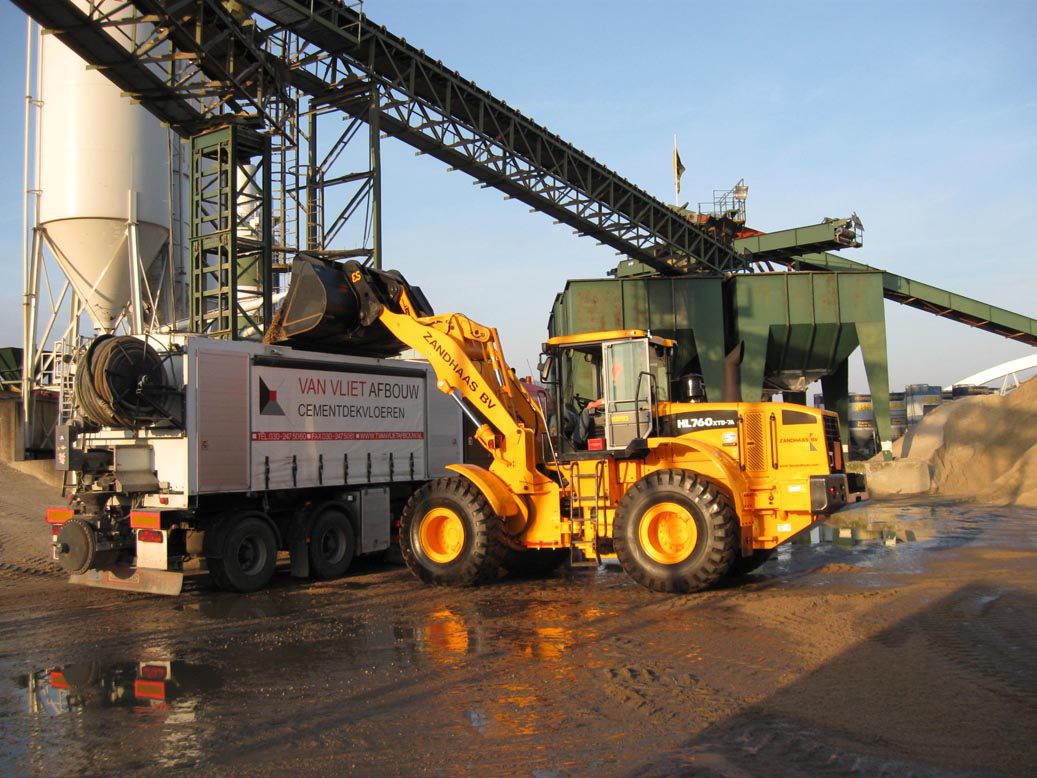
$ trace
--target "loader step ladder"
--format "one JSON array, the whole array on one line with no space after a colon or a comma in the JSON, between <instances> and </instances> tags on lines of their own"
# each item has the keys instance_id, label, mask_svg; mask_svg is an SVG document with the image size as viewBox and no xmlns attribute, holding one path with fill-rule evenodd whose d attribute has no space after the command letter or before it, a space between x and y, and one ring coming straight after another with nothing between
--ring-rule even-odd
<instances>
[{"instance_id":1,"label":"loader step ladder","mask_svg":"<svg viewBox=\"0 0 1037 778\"><path fill-rule=\"evenodd\" d=\"M604 489L605 460L596 461L594 473L580 473L575 463L570 463L569 481L572 486L570 517L570 566L575 567L598 567L602 563L598 549L598 528L601 512L606 503ZM583 488L593 481L593 493Z\"/></svg>"}]
</instances>

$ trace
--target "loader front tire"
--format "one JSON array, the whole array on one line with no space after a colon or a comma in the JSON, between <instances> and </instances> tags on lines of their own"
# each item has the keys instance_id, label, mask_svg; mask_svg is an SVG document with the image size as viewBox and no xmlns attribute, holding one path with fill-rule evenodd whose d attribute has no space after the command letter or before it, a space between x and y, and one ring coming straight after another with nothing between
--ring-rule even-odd
<instances>
[{"instance_id":1,"label":"loader front tire","mask_svg":"<svg viewBox=\"0 0 1037 778\"><path fill-rule=\"evenodd\" d=\"M403 512L400 531L400 547L405 564L423 582L435 585L471 586L494 580L498 577L506 547L503 521L492 510L483 494L467 479L455 477L440 479L427 483L412 495Z\"/></svg>"},{"instance_id":2,"label":"loader front tire","mask_svg":"<svg viewBox=\"0 0 1037 778\"><path fill-rule=\"evenodd\" d=\"M668 469L650 473L632 486L617 505L613 527L614 546L622 567L635 581L653 591L679 593L698 591L714 584L728 572L734 561L739 539L739 521L724 492L708 479L693 472L680 469Z\"/></svg>"}]
</instances>

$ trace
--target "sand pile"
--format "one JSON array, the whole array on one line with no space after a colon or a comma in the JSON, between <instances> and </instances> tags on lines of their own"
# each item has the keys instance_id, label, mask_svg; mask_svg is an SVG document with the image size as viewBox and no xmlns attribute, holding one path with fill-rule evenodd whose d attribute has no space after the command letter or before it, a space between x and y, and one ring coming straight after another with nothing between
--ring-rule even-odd
<instances>
[{"instance_id":1,"label":"sand pile","mask_svg":"<svg viewBox=\"0 0 1037 778\"><path fill-rule=\"evenodd\" d=\"M944 442L944 427L951 413L963 403L986 398L980 395L979 397L962 398L954 402L940 405L924 416L922 420L903 436L893 443L893 453L896 458L920 459L929 461Z\"/></svg>"},{"instance_id":2,"label":"sand pile","mask_svg":"<svg viewBox=\"0 0 1037 778\"><path fill-rule=\"evenodd\" d=\"M963 398L942 406L922 420L912 437L903 443L905 457L927 459L931 466L933 492L949 495L970 495L991 503L1037 506L1037 378L1033 378L1004 397L993 395Z\"/></svg>"}]
</instances>

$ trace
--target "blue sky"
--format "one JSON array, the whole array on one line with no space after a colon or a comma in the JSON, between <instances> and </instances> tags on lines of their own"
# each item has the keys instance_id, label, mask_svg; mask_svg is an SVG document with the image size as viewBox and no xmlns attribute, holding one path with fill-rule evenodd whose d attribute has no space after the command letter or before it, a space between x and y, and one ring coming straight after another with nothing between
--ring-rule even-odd
<instances>
[{"instance_id":1,"label":"blue sky","mask_svg":"<svg viewBox=\"0 0 1037 778\"><path fill-rule=\"evenodd\" d=\"M681 198L696 202L744 177L750 186L749 222L764 231L804 225L857 211L866 226L865 247L845 254L856 260L1037 318L1037 249L1029 236L1037 206L1037 4L1030 2L640 2L559 2L489 3L472 0L370 1L364 5L368 15L663 200L672 200L671 141L676 132L685 166ZM386 262L422 286L438 311L457 310L500 330L509 360L523 374L536 360L551 304L567 278L600 278L619 260L612 251L495 192L470 185L470 179L389 139L383 145ZM21 163L25 16L7 3L0 4L0 103L0 140L9 152L0 157L0 333L0 345L20 343ZM1033 349L898 305L886 303L891 387L923 382L944 384L1000 362L1033 353ZM856 369L853 388L867 388Z\"/></svg>"}]
</instances>

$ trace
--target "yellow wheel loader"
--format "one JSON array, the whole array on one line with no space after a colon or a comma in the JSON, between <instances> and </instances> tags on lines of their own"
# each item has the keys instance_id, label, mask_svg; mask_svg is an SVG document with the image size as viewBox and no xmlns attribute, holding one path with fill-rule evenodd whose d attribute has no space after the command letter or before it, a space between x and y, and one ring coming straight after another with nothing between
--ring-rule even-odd
<instances>
[{"instance_id":1,"label":"yellow wheel loader","mask_svg":"<svg viewBox=\"0 0 1037 778\"><path fill-rule=\"evenodd\" d=\"M399 538L404 560L417 577L429 584L472 585L496 578L502 566L521 571L544 571L568 559L574 564L596 565L613 557L636 582L657 592L690 592L710 586L726 576L746 573L766 560L774 548L852 500L863 498L864 489L844 473L837 415L786 403L705 403L695 390L674 398L680 384L669 375L674 342L637 330L554 337L545 344L540 376L550 389L550 401L537 405L504 359L496 331L457 313L434 315L424 296L397 273L372 269L352 260L341 265L303 253L295 259L289 292L266 340L296 342L308 347L368 353L414 348L435 370L439 389L454 398L475 426L475 439L489 453L487 466L459 462L447 468L456 475L431 481L414 493L402 513Z\"/></svg>"}]
</instances>

